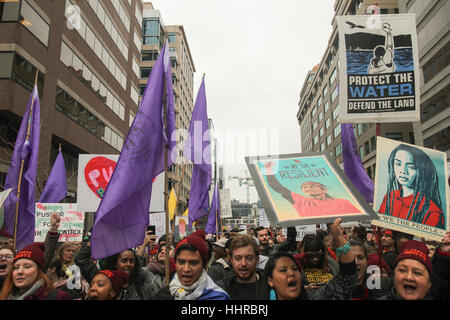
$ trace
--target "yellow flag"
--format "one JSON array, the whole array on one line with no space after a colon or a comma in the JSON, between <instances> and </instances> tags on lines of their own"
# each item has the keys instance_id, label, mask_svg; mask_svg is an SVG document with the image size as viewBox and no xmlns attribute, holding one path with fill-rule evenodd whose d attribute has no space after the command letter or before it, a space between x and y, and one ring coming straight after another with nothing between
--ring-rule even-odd
<instances>
[{"instance_id":1,"label":"yellow flag","mask_svg":"<svg viewBox=\"0 0 450 320\"><path fill-rule=\"evenodd\" d=\"M169 215L169 219L172 220L174 216L176 208L177 200L176 195L174 191L174 189L172 189L170 193L168 204Z\"/></svg>"},{"instance_id":2,"label":"yellow flag","mask_svg":"<svg viewBox=\"0 0 450 320\"><path fill-rule=\"evenodd\" d=\"M187 217L188 217L188 207L183 214L182 216Z\"/></svg>"}]
</instances>

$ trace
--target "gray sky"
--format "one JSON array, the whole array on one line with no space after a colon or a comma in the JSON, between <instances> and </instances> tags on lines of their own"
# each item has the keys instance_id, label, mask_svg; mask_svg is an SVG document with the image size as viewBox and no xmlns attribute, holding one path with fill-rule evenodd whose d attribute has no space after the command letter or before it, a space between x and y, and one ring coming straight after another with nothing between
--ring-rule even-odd
<instances>
[{"instance_id":1,"label":"gray sky","mask_svg":"<svg viewBox=\"0 0 450 320\"><path fill-rule=\"evenodd\" d=\"M231 131L258 129L268 132L279 129L279 153L296 153L301 151L300 130L296 117L301 87L309 70L319 63L322 58L332 31L331 22L334 13L332 0L276 0L154 0L144 2L152 2L155 9L160 11L165 25L183 25L196 69L194 80L194 100L204 72L206 74L205 83L208 107L208 117L213 119L215 129L224 134ZM247 169L243 156L239 152L230 148L225 153L239 154L240 162L234 165L225 164L225 175L244 176ZM226 179L225 186L231 189L231 197L246 202L246 186L239 187L238 181ZM256 189L251 188L251 201L257 201ZM246 150L245 155L253 155L254 151Z\"/></svg>"}]
</instances>

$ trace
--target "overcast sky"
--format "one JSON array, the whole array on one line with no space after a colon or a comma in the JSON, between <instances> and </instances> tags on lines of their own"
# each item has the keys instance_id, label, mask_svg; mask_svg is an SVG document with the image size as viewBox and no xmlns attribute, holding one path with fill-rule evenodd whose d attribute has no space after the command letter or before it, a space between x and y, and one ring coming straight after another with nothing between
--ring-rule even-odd
<instances>
[{"instance_id":1,"label":"overcast sky","mask_svg":"<svg viewBox=\"0 0 450 320\"><path fill-rule=\"evenodd\" d=\"M269 152L277 149L281 153L297 153L301 151L300 130L296 117L300 91L308 71L318 64L322 58L332 31L331 22L334 13L332 0L275 0L154 0L144 2L152 2L155 9L160 11L163 20L166 25L183 25L194 62L196 73L194 77L194 100L204 72L206 74L205 83L208 107L208 117L212 119L216 130L221 133L257 130L273 134L277 129L279 137L279 148L268 147ZM225 187L231 189L231 197L246 202L246 186L239 187L237 180L228 180L228 176L244 176L247 169L242 152L221 146L225 157ZM231 152L240 158L239 163L232 165L226 161ZM258 200L255 189L251 187L251 202ZM259 150L245 150L244 154L261 153L261 146Z\"/></svg>"}]
</instances>

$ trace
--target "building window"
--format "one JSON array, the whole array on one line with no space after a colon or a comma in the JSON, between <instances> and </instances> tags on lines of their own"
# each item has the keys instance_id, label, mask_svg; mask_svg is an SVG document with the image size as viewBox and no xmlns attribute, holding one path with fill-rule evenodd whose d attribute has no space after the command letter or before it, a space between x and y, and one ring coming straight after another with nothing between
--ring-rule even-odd
<instances>
[{"instance_id":1,"label":"building window","mask_svg":"<svg viewBox=\"0 0 450 320\"><path fill-rule=\"evenodd\" d=\"M339 123L335 128L334 131L334 138L337 138L341 132L341 127Z\"/></svg>"},{"instance_id":2,"label":"building window","mask_svg":"<svg viewBox=\"0 0 450 320\"><path fill-rule=\"evenodd\" d=\"M450 98L448 92L450 92L450 85L448 85L436 94L430 99L426 102L421 105L421 122L423 123L427 121L435 116L441 112L448 109L449 107Z\"/></svg>"},{"instance_id":3,"label":"building window","mask_svg":"<svg viewBox=\"0 0 450 320\"><path fill-rule=\"evenodd\" d=\"M334 101L338 96L338 86L336 86L331 95L331 101L334 102Z\"/></svg>"},{"instance_id":4,"label":"building window","mask_svg":"<svg viewBox=\"0 0 450 320\"><path fill-rule=\"evenodd\" d=\"M326 84L323 90L323 95L324 99L326 99L326 95L328 92L328 87Z\"/></svg>"},{"instance_id":5,"label":"building window","mask_svg":"<svg viewBox=\"0 0 450 320\"><path fill-rule=\"evenodd\" d=\"M320 112L318 118L319 122L322 121L323 117L323 112Z\"/></svg>"},{"instance_id":6,"label":"building window","mask_svg":"<svg viewBox=\"0 0 450 320\"><path fill-rule=\"evenodd\" d=\"M141 68L140 71L141 76L140 77L144 79L149 78L152 68L150 67L143 67L145 68Z\"/></svg>"},{"instance_id":7,"label":"building window","mask_svg":"<svg viewBox=\"0 0 450 320\"><path fill-rule=\"evenodd\" d=\"M450 149L450 127L448 127L443 130L439 132L424 140L424 147L439 150L445 152Z\"/></svg>"},{"instance_id":8,"label":"building window","mask_svg":"<svg viewBox=\"0 0 450 320\"><path fill-rule=\"evenodd\" d=\"M332 138L331 135L332 134L328 135L326 140L327 144L328 147L332 142Z\"/></svg>"},{"instance_id":9,"label":"building window","mask_svg":"<svg viewBox=\"0 0 450 320\"><path fill-rule=\"evenodd\" d=\"M4 22L13 21L18 21L19 19L19 14L20 2L18 1L4 1L0 2L0 21Z\"/></svg>"},{"instance_id":10,"label":"building window","mask_svg":"<svg viewBox=\"0 0 450 320\"><path fill-rule=\"evenodd\" d=\"M316 134L316 137L315 135L313 139L313 143L315 146L318 142L319 138Z\"/></svg>"},{"instance_id":11,"label":"building window","mask_svg":"<svg viewBox=\"0 0 450 320\"><path fill-rule=\"evenodd\" d=\"M338 157L342 152L342 143L340 143L336 146L335 151L335 157Z\"/></svg>"},{"instance_id":12,"label":"building window","mask_svg":"<svg viewBox=\"0 0 450 320\"><path fill-rule=\"evenodd\" d=\"M331 121L330 120L328 117L325 123L325 127L327 130L330 126Z\"/></svg>"},{"instance_id":13,"label":"building window","mask_svg":"<svg viewBox=\"0 0 450 320\"><path fill-rule=\"evenodd\" d=\"M375 151L376 149L376 137L374 136L372 136L370 142L371 140L371 151Z\"/></svg>"},{"instance_id":14,"label":"building window","mask_svg":"<svg viewBox=\"0 0 450 320\"><path fill-rule=\"evenodd\" d=\"M386 138L399 141L403 141L403 137L401 132L389 132L391 133L386 133Z\"/></svg>"},{"instance_id":15,"label":"building window","mask_svg":"<svg viewBox=\"0 0 450 320\"><path fill-rule=\"evenodd\" d=\"M10 79L12 74L14 59L14 52L0 52L0 78Z\"/></svg>"},{"instance_id":16,"label":"building window","mask_svg":"<svg viewBox=\"0 0 450 320\"><path fill-rule=\"evenodd\" d=\"M315 106L312 110L311 117L314 117L317 112L317 107Z\"/></svg>"},{"instance_id":17,"label":"building window","mask_svg":"<svg viewBox=\"0 0 450 320\"><path fill-rule=\"evenodd\" d=\"M325 143L322 143L320 149L320 151L324 151L325 149Z\"/></svg>"},{"instance_id":18,"label":"building window","mask_svg":"<svg viewBox=\"0 0 450 320\"><path fill-rule=\"evenodd\" d=\"M151 51L142 51L142 61L156 61L158 57L159 54L158 51L154 50L149 50Z\"/></svg>"},{"instance_id":19,"label":"building window","mask_svg":"<svg viewBox=\"0 0 450 320\"><path fill-rule=\"evenodd\" d=\"M329 104L328 99L325 103L324 108L324 112L326 113L329 109Z\"/></svg>"},{"instance_id":20,"label":"building window","mask_svg":"<svg viewBox=\"0 0 450 320\"><path fill-rule=\"evenodd\" d=\"M14 61L12 77L16 82L24 87L31 92L33 90L36 73L36 68L30 63L18 54L15 54ZM43 96L43 86L45 77L43 73L39 72L37 85L40 98L44 97Z\"/></svg>"},{"instance_id":21,"label":"building window","mask_svg":"<svg viewBox=\"0 0 450 320\"><path fill-rule=\"evenodd\" d=\"M322 126L319 131L319 136L322 137L324 133L324 129Z\"/></svg>"},{"instance_id":22,"label":"building window","mask_svg":"<svg viewBox=\"0 0 450 320\"><path fill-rule=\"evenodd\" d=\"M359 151L359 152L361 159L364 157L364 146L360 146Z\"/></svg>"},{"instance_id":23,"label":"building window","mask_svg":"<svg viewBox=\"0 0 450 320\"><path fill-rule=\"evenodd\" d=\"M316 119L313 124L312 130L315 131L318 125L318 121Z\"/></svg>"},{"instance_id":24,"label":"building window","mask_svg":"<svg viewBox=\"0 0 450 320\"><path fill-rule=\"evenodd\" d=\"M335 120L337 119L339 111L338 108L339 110L339 106L337 105L334 109L332 115L332 119Z\"/></svg>"},{"instance_id":25,"label":"building window","mask_svg":"<svg viewBox=\"0 0 450 320\"><path fill-rule=\"evenodd\" d=\"M337 70L335 67L329 79L330 87L333 84L337 76Z\"/></svg>"},{"instance_id":26,"label":"building window","mask_svg":"<svg viewBox=\"0 0 450 320\"><path fill-rule=\"evenodd\" d=\"M169 43L175 43L176 39L176 34L174 33L169 33L168 36Z\"/></svg>"},{"instance_id":27,"label":"building window","mask_svg":"<svg viewBox=\"0 0 450 320\"><path fill-rule=\"evenodd\" d=\"M365 153L367 156L370 152L370 148L369 141L366 141L364 145Z\"/></svg>"},{"instance_id":28,"label":"building window","mask_svg":"<svg viewBox=\"0 0 450 320\"><path fill-rule=\"evenodd\" d=\"M319 106L321 106L322 102L322 96L319 96L319 98L317 104Z\"/></svg>"}]
</instances>

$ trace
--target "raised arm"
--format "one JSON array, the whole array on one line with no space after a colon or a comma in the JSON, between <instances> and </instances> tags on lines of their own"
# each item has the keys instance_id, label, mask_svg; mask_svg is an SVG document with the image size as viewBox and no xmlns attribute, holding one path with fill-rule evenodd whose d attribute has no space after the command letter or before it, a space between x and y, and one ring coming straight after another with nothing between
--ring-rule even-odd
<instances>
[{"instance_id":1,"label":"raised arm","mask_svg":"<svg viewBox=\"0 0 450 320\"><path fill-rule=\"evenodd\" d=\"M274 190L279 193L287 200L291 203L294 204L295 202L292 197L292 192L288 189L286 188L282 185L280 183L275 176L272 169L273 165L273 162L268 162L264 164L266 171L266 176L269 186Z\"/></svg>"}]
</instances>

